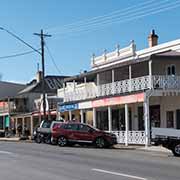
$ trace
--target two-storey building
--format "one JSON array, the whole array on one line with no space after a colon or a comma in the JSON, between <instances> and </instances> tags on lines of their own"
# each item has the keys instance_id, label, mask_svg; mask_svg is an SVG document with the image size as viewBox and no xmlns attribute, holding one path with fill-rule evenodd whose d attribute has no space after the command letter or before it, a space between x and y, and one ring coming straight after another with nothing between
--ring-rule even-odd
<instances>
[{"instance_id":1,"label":"two-storey building","mask_svg":"<svg viewBox=\"0 0 180 180\"><path fill-rule=\"evenodd\" d=\"M180 39L161 44L158 45L158 37L153 30L148 38L149 46L148 48L141 50L137 50L134 41L127 47L120 49L119 45L115 51L108 53L105 50L103 55L96 57L93 55L91 62L91 71L66 79L64 83L64 87L58 90L58 96L65 99L63 103L59 105L59 112L66 119L71 120L74 118L79 119L79 121L88 123L100 129L113 132L117 135L119 143L132 144L142 144L149 145L150 141L151 127L163 127L180 129Z\"/></svg>"},{"instance_id":2,"label":"two-storey building","mask_svg":"<svg viewBox=\"0 0 180 180\"><path fill-rule=\"evenodd\" d=\"M0 134L3 135L4 135L4 131L6 127L7 128L11 127L11 116L16 113L21 112L26 110L27 106L26 101L24 98L24 97L17 96L19 91L20 91L26 87L24 84L13 83L11 82L0 81Z\"/></svg>"},{"instance_id":3,"label":"two-storey building","mask_svg":"<svg viewBox=\"0 0 180 180\"><path fill-rule=\"evenodd\" d=\"M22 111L19 111L15 112L11 110L11 127L16 130L16 134L17 132L17 127L20 126L22 127L22 133L25 129L25 128L29 130L29 135L32 135L34 127L35 127L40 124L40 123L43 119L43 108L42 87L42 72L38 71L36 75L36 79L33 80L29 83L22 89L18 93L14 98L15 100L18 96L19 97L24 100L21 104ZM57 113L56 107L57 109L57 103L62 101L61 98L57 98L57 89L62 88L63 86L63 79L69 76L55 76L47 75L49 76L45 76L45 81L44 79L45 84L46 110L46 115L49 120L53 120L57 119ZM16 106L20 105L20 101L16 102L17 101L14 101L14 105Z\"/></svg>"}]
</instances>

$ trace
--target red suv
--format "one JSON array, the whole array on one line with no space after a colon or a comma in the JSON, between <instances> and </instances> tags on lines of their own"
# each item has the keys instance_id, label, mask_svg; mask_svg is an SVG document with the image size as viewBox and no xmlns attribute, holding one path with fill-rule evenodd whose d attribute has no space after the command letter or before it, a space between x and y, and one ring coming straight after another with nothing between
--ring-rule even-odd
<instances>
[{"instance_id":1,"label":"red suv","mask_svg":"<svg viewBox=\"0 0 180 180\"><path fill-rule=\"evenodd\" d=\"M97 147L100 148L112 146L112 145L117 144L117 139L115 134L109 133L96 129L89 125L81 123L60 123L62 124L54 125L54 127L52 129L52 135L51 139L53 142L57 142L59 146L63 146L77 144L93 144Z\"/></svg>"}]
</instances>

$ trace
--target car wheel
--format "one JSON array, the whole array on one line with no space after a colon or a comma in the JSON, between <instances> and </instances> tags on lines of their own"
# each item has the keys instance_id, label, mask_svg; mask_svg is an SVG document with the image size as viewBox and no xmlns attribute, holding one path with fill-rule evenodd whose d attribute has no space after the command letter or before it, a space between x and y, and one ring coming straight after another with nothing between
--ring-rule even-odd
<instances>
[{"instance_id":1,"label":"car wheel","mask_svg":"<svg viewBox=\"0 0 180 180\"><path fill-rule=\"evenodd\" d=\"M57 145L57 140L54 140L51 136L51 139L50 140L52 145Z\"/></svg>"},{"instance_id":2,"label":"car wheel","mask_svg":"<svg viewBox=\"0 0 180 180\"><path fill-rule=\"evenodd\" d=\"M100 137L96 139L95 142L95 146L98 148L104 148L106 146L106 142L104 138Z\"/></svg>"},{"instance_id":3,"label":"car wheel","mask_svg":"<svg viewBox=\"0 0 180 180\"><path fill-rule=\"evenodd\" d=\"M67 138L63 137L65 136L60 136L58 139L58 145L62 147L67 145Z\"/></svg>"},{"instance_id":4,"label":"car wheel","mask_svg":"<svg viewBox=\"0 0 180 180\"><path fill-rule=\"evenodd\" d=\"M175 156L176 156L180 157L180 143L179 143L175 144L175 145L172 150L172 151L174 155Z\"/></svg>"},{"instance_id":5,"label":"car wheel","mask_svg":"<svg viewBox=\"0 0 180 180\"><path fill-rule=\"evenodd\" d=\"M51 144L51 140L50 137L46 137L45 140L46 145L47 144Z\"/></svg>"},{"instance_id":6,"label":"car wheel","mask_svg":"<svg viewBox=\"0 0 180 180\"><path fill-rule=\"evenodd\" d=\"M39 135L38 133L36 138L35 139L36 144L37 143L41 143L42 141L40 133Z\"/></svg>"}]
</instances>

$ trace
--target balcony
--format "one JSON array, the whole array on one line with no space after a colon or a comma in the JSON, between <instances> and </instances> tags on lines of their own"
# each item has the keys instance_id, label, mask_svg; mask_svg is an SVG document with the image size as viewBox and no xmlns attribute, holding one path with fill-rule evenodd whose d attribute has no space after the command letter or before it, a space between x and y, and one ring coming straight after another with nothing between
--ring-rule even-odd
<instances>
[{"instance_id":1,"label":"balcony","mask_svg":"<svg viewBox=\"0 0 180 180\"><path fill-rule=\"evenodd\" d=\"M89 83L77 85L76 86L75 88L68 91L68 89L64 89L64 102L76 101L81 100L92 99L98 97L108 96L115 95L119 95L124 93L128 93L146 90L149 89L173 90L177 90L180 89L180 76L164 76L155 75L151 76L145 76L119 81L114 82L97 86L93 83ZM62 92L61 90L61 94L62 96Z\"/></svg>"}]
</instances>

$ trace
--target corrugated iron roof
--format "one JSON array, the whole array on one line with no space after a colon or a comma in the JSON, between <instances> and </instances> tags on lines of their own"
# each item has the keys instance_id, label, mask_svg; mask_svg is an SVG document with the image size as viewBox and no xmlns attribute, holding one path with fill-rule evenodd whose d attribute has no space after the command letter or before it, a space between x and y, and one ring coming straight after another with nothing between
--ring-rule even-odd
<instances>
[{"instance_id":1,"label":"corrugated iron roof","mask_svg":"<svg viewBox=\"0 0 180 180\"><path fill-rule=\"evenodd\" d=\"M13 98L11 97L17 96L18 92L25 88L27 86L23 84L21 84L8 82L0 81L0 100L8 98Z\"/></svg>"},{"instance_id":2,"label":"corrugated iron roof","mask_svg":"<svg viewBox=\"0 0 180 180\"><path fill-rule=\"evenodd\" d=\"M69 76L46 76L45 79L45 92L48 93L56 93L57 89L62 88L63 86L64 78L66 78ZM38 83L37 82L29 85L24 89L23 90L19 92L19 94L32 93L42 93L42 81Z\"/></svg>"}]
</instances>

